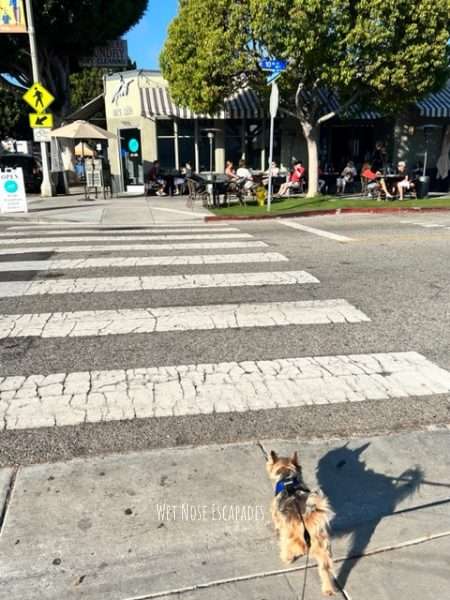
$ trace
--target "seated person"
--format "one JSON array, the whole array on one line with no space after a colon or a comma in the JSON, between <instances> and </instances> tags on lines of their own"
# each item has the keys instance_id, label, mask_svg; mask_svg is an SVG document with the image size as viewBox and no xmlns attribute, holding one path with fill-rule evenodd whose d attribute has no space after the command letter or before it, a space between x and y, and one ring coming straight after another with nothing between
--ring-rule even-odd
<instances>
[{"instance_id":1,"label":"seated person","mask_svg":"<svg viewBox=\"0 0 450 600\"><path fill-rule=\"evenodd\" d=\"M357 172L353 162L349 161L346 166L343 170L340 177L337 178L336 183L337 193L344 193L346 188L347 184L352 183L357 174Z\"/></svg>"},{"instance_id":2,"label":"seated person","mask_svg":"<svg viewBox=\"0 0 450 600\"><path fill-rule=\"evenodd\" d=\"M163 196L168 195L165 193L166 181L161 177L160 170L160 162L161 161L157 160L152 163L148 172L147 179L148 182L151 186L156 188L156 195Z\"/></svg>"},{"instance_id":3,"label":"seated person","mask_svg":"<svg viewBox=\"0 0 450 600\"><path fill-rule=\"evenodd\" d=\"M247 168L245 160L240 160L238 169L236 175L243 184L243 188L249 195L254 186L253 174L252 174L251 170Z\"/></svg>"},{"instance_id":4,"label":"seated person","mask_svg":"<svg viewBox=\"0 0 450 600\"><path fill-rule=\"evenodd\" d=\"M234 165L232 161L227 161L226 164L225 173L230 180L236 180L239 178L238 177L234 168Z\"/></svg>"},{"instance_id":5,"label":"seated person","mask_svg":"<svg viewBox=\"0 0 450 600\"><path fill-rule=\"evenodd\" d=\"M322 178L324 174L322 169L320 165L319 164L318 171L318 190L320 194L322 194L324 190L325 187L326 189L326 180Z\"/></svg>"},{"instance_id":6,"label":"seated person","mask_svg":"<svg viewBox=\"0 0 450 600\"><path fill-rule=\"evenodd\" d=\"M364 163L361 173L361 177L367 181L367 189L369 198L373 197L376 192L377 196L380 189L384 192L387 198L391 198L393 197L389 192L382 174L380 171L374 171L372 165L369 163Z\"/></svg>"},{"instance_id":7,"label":"seated person","mask_svg":"<svg viewBox=\"0 0 450 600\"><path fill-rule=\"evenodd\" d=\"M297 161L294 166L292 172L289 177L289 181L281 185L278 196L288 196L291 188L303 184L303 178L305 171L305 169L301 161Z\"/></svg>"},{"instance_id":8,"label":"seated person","mask_svg":"<svg viewBox=\"0 0 450 600\"><path fill-rule=\"evenodd\" d=\"M280 169L278 168L277 164L274 160L270 167L265 171L264 176L262 180L263 185L267 187L269 180L269 176L272 175L272 178L277 177L279 177L280 173Z\"/></svg>"},{"instance_id":9,"label":"seated person","mask_svg":"<svg viewBox=\"0 0 450 600\"><path fill-rule=\"evenodd\" d=\"M397 183L397 188L399 196L399 200L404 200L404 194L405 190L410 190L414 188L414 186L411 175L407 168L406 162L400 161L398 164L398 172L402 179Z\"/></svg>"}]
</instances>

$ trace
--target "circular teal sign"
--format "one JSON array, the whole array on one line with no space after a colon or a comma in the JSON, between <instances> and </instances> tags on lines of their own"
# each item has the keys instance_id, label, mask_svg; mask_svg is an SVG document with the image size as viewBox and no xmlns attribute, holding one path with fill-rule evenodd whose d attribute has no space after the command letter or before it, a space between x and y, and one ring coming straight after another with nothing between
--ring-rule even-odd
<instances>
[{"instance_id":1,"label":"circular teal sign","mask_svg":"<svg viewBox=\"0 0 450 600\"><path fill-rule=\"evenodd\" d=\"M16 193L18 189L18 185L15 181L11 180L7 180L4 185L4 190L5 188L6 192L12 194L12 193Z\"/></svg>"},{"instance_id":2,"label":"circular teal sign","mask_svg":"<svg viewBox=\"0 0 450 600\"><path fill-rule=\"evenodd\" d=\"M139 142L137 139L133 138L129 140L128 145L129 150L134 153L138 152L139 148Z\"/></svg>"}]
</instances>

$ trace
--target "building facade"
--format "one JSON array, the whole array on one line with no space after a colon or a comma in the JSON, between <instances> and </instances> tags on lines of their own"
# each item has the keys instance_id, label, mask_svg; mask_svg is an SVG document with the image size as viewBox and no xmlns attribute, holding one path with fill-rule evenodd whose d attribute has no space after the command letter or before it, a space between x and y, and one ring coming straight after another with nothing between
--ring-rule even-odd
<instances>
[{"instance_id":1,"label":"building facade","mask_svg":"<svg viewBox=\"0 0 450 600\"><path fill-rule=\"evenodd\" d=\"M170 96L166 82L159 71L134 70L114 74L105 78L105 111L108 130L117 136L109 144L109 157L115 191L143 192L145 178L152 161L158 159L166 172L177 172L188 161L196 172L224 172L226 160L231 160L235 165L242 157L253 170L264 170L268 168L269 122L267 111L252 90L246 89L225 100L223 109L214 116L194 114L188 109L176 106ZM402 120L385 119L374 113L364 113L345 120L334 119L322 127L320 145L320 158L323 166L338 172L348 159L360 164L370 156L378 139L385 143L392 161L405 158L412 165L423 164L426 150L428 169L434 169L445 146L445 132L450 120L450 87L421 102ZM307 163L306 144L297 121L291 117L280 115L275 124L274 160L288 166L294 156Z\"/></svg>"}]
</instances>

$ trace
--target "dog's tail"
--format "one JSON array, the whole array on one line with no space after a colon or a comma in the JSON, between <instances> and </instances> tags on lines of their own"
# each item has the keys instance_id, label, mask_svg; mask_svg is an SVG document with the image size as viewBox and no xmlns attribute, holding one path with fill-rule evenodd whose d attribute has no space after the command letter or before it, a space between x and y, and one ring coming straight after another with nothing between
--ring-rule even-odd
<instances>
[{"instance_id":1,"label":"dog's tail","mask_svg":"<svg viewBox=\"0 0 450 600\"><path fill-rule=\"evenodd\" d=\"M311 535L317 534L327 528L334 515L330 507L329 501L320 490L313 490L308 496L305 507L305 512L303 516L305 524Z\"/></svg>"}]
</instances>

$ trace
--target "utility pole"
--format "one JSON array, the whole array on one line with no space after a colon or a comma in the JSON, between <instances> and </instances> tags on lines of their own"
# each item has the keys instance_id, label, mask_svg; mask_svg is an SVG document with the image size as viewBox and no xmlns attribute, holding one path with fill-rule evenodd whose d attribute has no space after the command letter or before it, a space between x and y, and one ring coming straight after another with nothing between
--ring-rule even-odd
<instances>
[{"instance_id":1,"label":"utility pole","mask_svg":"<svg viewBox=\"0 0 450 600\"><path fill-rule=\"evenodd\" d=\"M271 95L270 100L270 114L271 118L270 123L270 138L269 161L269 175L268 188L267 211L270 212L273 193L272 179L273 175L272 168L273 156L274 134L274 127L275 119L277 115L279 103L279 90L276 81L273 81L271 85L272 87Z\"/></svg>"},{"instance_id":2,"label":"utility pole","mask_svg":"<svg viewBox=\"0 0 450 600\"><path fill-rule=\"evenodd\" d=\"M33 11L32 6L32 0L25 0L27 19L27 25L29 38L32 67L33 83L39 83L40 78L38 58L34 25ZM40 142L41 150L43 179L41 187L41 196L46 197L52 196L52 186L50 176L49 163L47 151L47 142Z\"/></svg>"}]
</instances>

